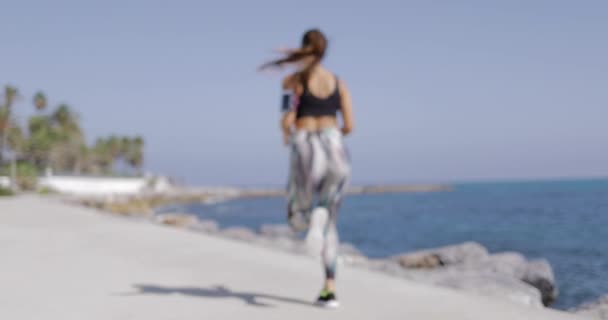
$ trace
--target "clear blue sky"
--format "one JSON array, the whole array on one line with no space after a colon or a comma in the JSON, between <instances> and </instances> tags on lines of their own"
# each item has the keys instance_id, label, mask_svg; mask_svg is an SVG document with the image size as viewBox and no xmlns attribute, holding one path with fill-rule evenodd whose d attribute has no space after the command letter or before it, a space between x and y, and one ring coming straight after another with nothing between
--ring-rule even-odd
<instances>
[{"instance_id":1,"label":"clear blue sky","mask_svg":"<svg viewBox=\"0 0 608 320\"><path fill-rule=\"evenodd\" d=\"M278 127L279 73L257 74L256 66L272 57L271 48L298 45L301 33L311 27L319 27L327 33L331 42L326 64L352 88L357 129L348 142L354 157L354 182L424 182L465 180L608 176L608 2L599 0L475 1L141 1L3 1L0 12L0 84L13 83L28 97L19 107L23 118L30 111L29 98L38 88L45 91L53 104L66 101L79 111L89 139L111 133L142 134L147 142L147 169L198 184L281 184L285 181L287 152L281 144Z\"/></svg>"}]
</instances>

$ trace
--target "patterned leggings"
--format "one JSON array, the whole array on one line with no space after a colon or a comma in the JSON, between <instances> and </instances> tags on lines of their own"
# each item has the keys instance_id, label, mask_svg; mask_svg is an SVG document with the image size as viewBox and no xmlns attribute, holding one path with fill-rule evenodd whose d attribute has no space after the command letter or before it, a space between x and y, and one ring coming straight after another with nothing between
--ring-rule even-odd
<instances>
[{"instance_id":1,"label":"patterned leggings","mask_svg":"<svg viewBox=\"0 0 608 320\"><path fill-rule=\"evenodd\" d=\"M327 279L334 279L336 270L336 264L339 242L337 228L337 213L343 193L348 181L351 169L349 157L343 144L341 131L331 127L317 132L299 131L292 136L291 147L290 171L288 187L288 219L291 226L295 228L293 221L298 216L308 223L312 210L316 207L325 207L329 213L329 218L324 231L324 245L321 253L326 276Z\"/></svg>"}]
</instances>

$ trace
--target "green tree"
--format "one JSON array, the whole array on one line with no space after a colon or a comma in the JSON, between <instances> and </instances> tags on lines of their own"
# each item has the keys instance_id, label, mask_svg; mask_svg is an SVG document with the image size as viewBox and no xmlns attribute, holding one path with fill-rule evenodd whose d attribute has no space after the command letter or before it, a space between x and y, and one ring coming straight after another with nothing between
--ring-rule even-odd
<instances>
[{"instance_id":1,"label":"green tree","mask_svg":"<svg viewBox=\"0 0 608 320\"><path fill-rule=\"evenodd\" d=\"M110 163L109 167L110 171L114 171L116 162L120 159L123 150L122 143L122 139L117 136L113 135L111 135L106 141L109 154L110 158Z\"/></svg>"},{"instance_id":2,"label":"green tree","mask_svg":"<svg viewBox=\"0 0 608 320\"><path fill-rule=\"evenodd\" d=\"M93 164L91 170L92 173L101 174L107 174L111 172L112 160L112 155L111 150L109 144L107 140L102 138L98 138L95 143L92 150L92 156L91 156Z\"/></svg>"},{"instance_id":3,"label":"green tree","mask_svg":"<svg viewBox=\"0 0 608 320\"><path fill-rule=\"evenodd\" d=\"M19 95L18 89L13 86L9 85L6 85L4 89L4 102L3 106L8 107L12 107L15 101L18 99Z\"/></svg>"},{"instance_id":4,"label":"green tree","mask_svg":"<svg viewBox=\"0 0 608 320\"><path fill-rule=\"evenodd\" d=\"M23 157L26 151L26 138L20 126L14 124L10 126L7 135L7 142L8 146L12 151L16 153L19 158Z\"/></svg>"},{"instance_id":5,"label":"green tree","mask_svg":"<svg viewBox=\"0 0 608 320\"><path fill-rule=\"evenodd\" d=\"M79 124L79 119L77 114L66 104L60 104L57 108L51 115L51 119L54 125L58 127L61 132L66 135L75 135L82 136L82 131Z\"/></svg>"},{"instance_id":6,"label":"green tree","mask_svg":"<svg viewBox=\"0 0 608 320\"><path fill-rule=\"evenodd\" d=\"M83 134L79 124L78 116L67 104L60 104L57 108L51 115L52 128L55 133L55 139L52 144L50 159L52 167L58 171L67 171L74 172L78 171L81 166L81 146L85 143Z\"/></svg>"},{"instance_id":7,"label":"green tree","mask_svg":"<svg viewBox=\"0 0 608 320\"><path fill-rule=\"evenodd\" d=\"M29 138L27 141L27 151L29 160L42 170L50 165L50 153L57 138L57 134L53 128L50 118L46 116L32 116L29 120L28 126L29 134Z\"/></svg>"},{"instance_id":8,"label":"green tree","mask_svg":"<svg viewBox=\"0 0 608 320\"><path fill-rule=\"evenodd\" d=\"M128 159L130 154L133 147L133 142L131 138L126 136L123 136L120 140L120 153L117 159L116 160L120 162L118 163L122 166L118 169L120 174L124 174L128 172Z\"/></svg>"},{"instance_id":9,"label":"green tree","mask_svg":"<svg viewBox=\"0 0 608 320\"><path fill-rule=\"evenodd\" d=\"M47 105L47 99L44 93L40 91L35 94L33 99L33 103L37 111L43 111L46 109Z\"/></svg>"},{"instance_id":10,"label":"green tree","mask_svg":"<svg viewBox=\"0 0 608 320\"><path fill-rule=\"evenodd\" d=\"M3 154L5 142L5 134L8 130L10 126L10 109L3 105L0 105L0 165L2 164L3 160Z\"/></svg>"},{"instance_id":11,"label":"green tree","mask_svg":"<svg viewBox=\"0 0 608 320\"><path fill-rule=\"evenodd\" d=\"M93 153L91 149L84 143L82 143L79 148L78 161L74 173L79 174L86 173L90 173L94 170L93 168L94 164L93 157Z\"/></svg>"},{"instance_id":12,"label":"green tree","mask_svg":"<svg viewBox=\"0 0 608 320\"><path fill-rule=\"evenodd\" d=\"M135 169L138 175L142 174L143 165L144 157L143 153L144 147L144 141L141 136L137 136L131 140L131 144L127 158L129 165Z\"/></svg>"},{"instance_id":13,"label":"green tree","mask_svg":"<svg viewBox=\"0 0 608 320\"><path fill-rule=\"evenodd\" d=\"M114 174L116 162L121 164L120 170L129 167L141 174L143 163L143 152L144 142L142 137L121 137L114 135L104 138L99 138L90 148L87 144L78 116L68 104L61 104L49 113L44 112L48 107L48 102L45 94L41 91L36 92L31 100L38 113L28 119L27 125L23 129L14 121L13 112L14 105L19 96L19 92L14 86L6 85L0 95L0 165L3 160L3 152L9 147L20 160L17 169L23 186L31 186L36 174L50 167L57 171L69 171L77 173Z\"/></svg>"},{"instance_id":14,"label":"green tree","mask_svg":"<svg viewBox=\"0 0 608 320\"><path fill-rule=\"evenodd\" d=\"M15 102L18 99L19 95L18 89L10 85L6 85L4 88L3 98L3 103L0 107L0 165L4 160L4 154L5 148L7 144L8 133L12 123L12 109Z\"/></svg>"}]
</instances>

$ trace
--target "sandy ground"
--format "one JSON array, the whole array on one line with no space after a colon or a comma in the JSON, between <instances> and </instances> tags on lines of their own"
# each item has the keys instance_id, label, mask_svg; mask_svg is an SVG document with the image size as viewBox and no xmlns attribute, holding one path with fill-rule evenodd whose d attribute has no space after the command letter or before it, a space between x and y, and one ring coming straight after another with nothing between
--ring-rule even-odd
<instances>
[{"instance_id":1,"label":"sandy ground","mask_svg":"<svg viewBox=\"0 0 608 320\"><path fill-rule=\"evenodd\" d=\"M568 314L546 309L533 309L507 302L445 289L413 283L368 271L344 267L339 270L338 295L343 306L337 310L326 310L310 305L321 286L321 264L309 258L276 251L239 242L108 215L88 209L61 204L57 199L24 196L0 200L0 282L3 288L0 292L0 319L116 320L121 319L416 319L494 319L578 319Z\"/></svg>"}]
</instances>

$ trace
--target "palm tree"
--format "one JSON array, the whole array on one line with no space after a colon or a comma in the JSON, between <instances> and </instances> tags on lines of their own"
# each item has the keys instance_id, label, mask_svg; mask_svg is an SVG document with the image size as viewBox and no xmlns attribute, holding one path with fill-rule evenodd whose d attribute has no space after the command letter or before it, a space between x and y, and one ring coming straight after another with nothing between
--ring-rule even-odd
<instances>
[{"instance_id":1,"label":"palm tree","mask_svg":"<svg viewBox=\"0 0 608 320\"><path fill-rule=\"evenodd\" d=\"M56 139L53 144L51 152L51 163L58 171L77 171L80 164L79 161L81 153L81 145L84 144L84 138L78 120L78 116L73 112L69 106L65 104L61 104L57 108L51 115L51 120L53 129L56 133Z\"/></svg>"},{"instance_id":2,"label":"palm tree","mask_svg":"<svg viewBox=\"0 0 608 320\"><path fill-rule=\"evenodd\" d=\"M26 138L20 126L13 123L8 131L7 138L7 144L10 149L16 154L21 158L26 150Z\"/></svg>"},{"instance_id":3,"label":"palm tree","mask_svg":"<svg viewBox=\"0 0 608 320\"><path fill-rule=\"evenodd\" d=\"M37 111L43 111L46 109L47 105L47 99L45 95L42 91L38 91L34 96L33 102L35 107L36 107Z\"/></svg>"},{"instance_id":4,"label":"palm tree","mask_svg":"<svg viewBox=\"0 0 608 320\"><path fill-rule=\"evenodd\" d=\"M6 85L5 87L4 94L4 102L3 106L10 108L11 108L14 103L18 97L19 96L18 89L10 85Z\"/></svg>"},{"instance_id":5,"label":"palm tree","mask_svg":"<svg viewBox=\"0 0 608 320\"><path fill-rule=\"evenodd\" d=\"M138 175L142 175L142 171L144 156L143 157L144 140L140 135L131 140L131 146L129 154L127 158L127 162L136 170Z\"/></svg>"},{"instance_id":6,"label":"palm tree","mask_svg":"<svg viewBox=\"0 0 608 320\"><path fill-rule=\"evenodd\" d=\"M126 158L126 156L130 151L131 146L132 142L130 138L131 137L123 136L124 137L120 138L120 152L121 156Z\"/></svg>"},{"instance_id":7,"label":"palm tree","mask_svg":"<svg viewBox=\"0 0 608 320\"><path fill-rule=\"evenodd\" d=\"M39 114L30 117L26 127L20 128L13 118L13 108L16 101L19 97L19 92L14 86L6 85L0 93L0 165L3 164L4 151L8 148L25 163L30 163L33 171L41 171L48 167L60 170L70 170L76 173L86 172L93 173L114 174L114 164L120 160L121 168L127 170L131 167L141 175L144 157L143 153L144 141L142 137L120 137L113 135L104 139L98 139L93 146L89 147L86 143L82 129L79 123L79 116L66 104L61 104L51 113L42 112L48 108L48 102L45 94L41 91L36 92L31 101Z\"/></svg>"},{"instance_id":8,"label":"palm tree","mask_svg":"<svg viewBox=\"0 0 608 320\"><path fill-rule=\"evenodd\" d=\"M6 130L8 130L9 126L10 117L9 108L6 107L2 105L0 105L0 139L5 131Z\"/></svg>"},{"instance_id":9,"label":"palm tree","mask_svg":"<svg viewBox=\"0 0 608 320\"><path fill-rule=\"evenodd\" d=\"M128 163L129 155L131 154L133 146L133 142L131 138L126 136L125 136L120 139L120 153L118 157L120 160L120 173L123 174L127 174L128 170Z\"/></svg>"},{"instance_id":10,"label":"palm tree","mask_svg":"<svg viewBox=\"0 0 608 320\"><path fill-rule=\"evenodd\" d=\"M111 171L115 171L115 164L117 160L121 157L121 153L123 150L122 143L122 139L117 136L113 135L111 135L106 141L110 158L110 167Z\"/></svg>"},{"instance_id":11,"label":"palm tree","mask_svg":"<svg viewBox=\"0 0 608 320\"><path fill-rule=\"evenodd\" d=\"M101 173L108 174L111 170L112 160L112 156L108 141L102 138L98 138L95 143L92 150L92 156L94 164L92 171L95 173Z\"/></svg>"},{"instance_id":12,"label":"palm tree","mask_svg":"<svg viewBox=\"0 0 608 320\"><path fill-rule=\"evenodd\" d=\"M73 112L69 106L65 104L60 104L51 116L51 119L55 125L59 127L64 133L69 134L81 134L81 129L78 123L79 119L77 114Z\"/></svg>"},{"instance_id":13,"label":"palm tree","mask_svg":"<svg viewBox=\"0 0 608 320\"><path fill-rule=\"evenodd\" d=\"M27 142L27 151L29 160L35 164L35 166L41 169L44 168L50 164L50 152L57 138L57 132L53 128L50 118L46 116L32 116L29 120L28 128L29 132L29 138Z\"/></svg>"},{"instance_id":14,"label":"palm tree","mask_svg":"<svg viewBox=\"0 0 608 320\"><path fill-rule=\"evenodd\" d=\"M19 95L17 88L10 85L6 85L4 89L4 103L0 107L0 165L4 161L3 154L4 150L7 143L7 138L8 132L10 128L12 119L12 108Z\"/></svg>"},{"instance_id":15,"label":"palm tree","mask_svg":"<svg viewBox=\"0 0 608 320\"><path fill-rule=\"evenodd\" d=\"M83 142L79 147L77 159L74 170L74 174L80 174L84 172L91 172L93 164L93 157L92 150Z\"/></svg>"}]
</instances>

